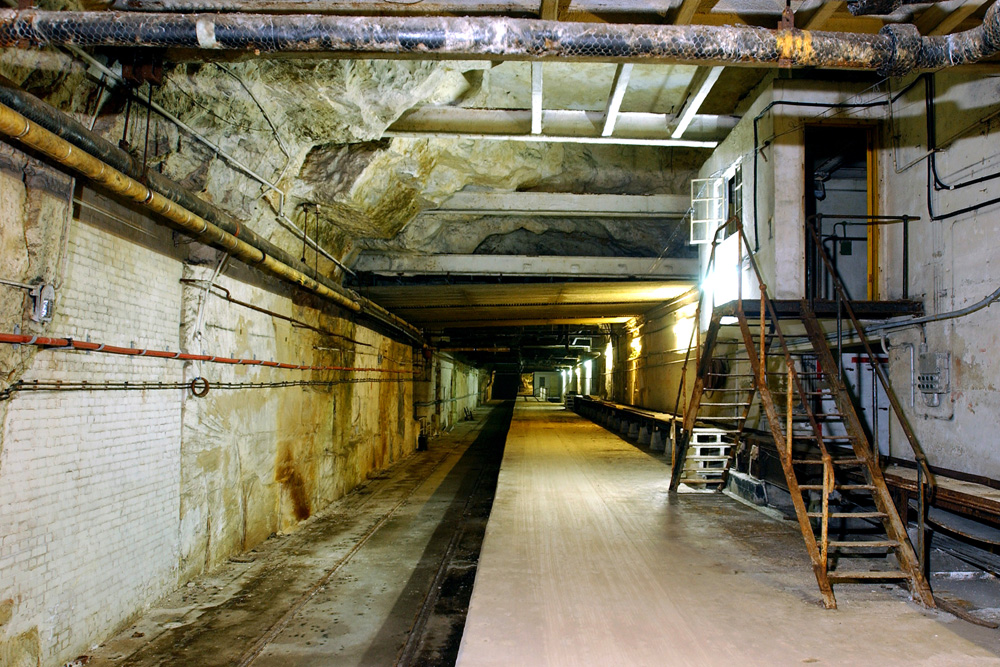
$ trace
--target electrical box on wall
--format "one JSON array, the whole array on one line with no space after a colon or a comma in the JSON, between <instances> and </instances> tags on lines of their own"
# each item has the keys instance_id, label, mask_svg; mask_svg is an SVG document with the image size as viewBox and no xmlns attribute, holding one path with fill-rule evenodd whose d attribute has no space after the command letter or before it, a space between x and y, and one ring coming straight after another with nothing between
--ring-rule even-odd
<instances>
[{"instance_id":1,"label":"electrical box on wall","mask_svg":"<svg viewBox=\"0 0 1000 667\"><path fill-rule=\"evenodd\" d=\"M938 407L941 403L941 397L950 393L950 354L929 352L925 348L920 351L918 362L917 387L922 394L925 404L929 407Z\"/></svg>"},{"instance_id":2,"label":"electrical box on wall","mask_svg":"<svg viewBox=\"0 0 1000 667\"><path fill-rule=\"evenodd\" d=\"M43 323L47 323L51 321L53 314L53 309L55 298L55 289L50 285L37 285L29 293L33 300L31 319L36 322Z\"/></svg>"}]
</instances>

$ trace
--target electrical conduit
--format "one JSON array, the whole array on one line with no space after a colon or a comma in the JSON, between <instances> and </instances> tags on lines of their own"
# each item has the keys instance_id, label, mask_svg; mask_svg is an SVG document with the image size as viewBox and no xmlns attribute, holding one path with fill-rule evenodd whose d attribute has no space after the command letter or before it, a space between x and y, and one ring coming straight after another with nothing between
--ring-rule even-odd
<instances>
[{"instance_id":1,"label":"electrical conduit","mask_svg":"<svg viewBox=\"0 0 1000 667\"><path fill-rule=\"evenodd\" d=\"M135 202L168 220L182 231L200 241L223 250L241 261L303 288L348 310L355 312L365 311L368 315L399 330L418 343L422 340L419 331L404 321L373 303L338 286L322 283L173 201L25 117L5 104L0 103L0 132L76 171L113 193Z\"/></svg>"},{"instance_id":2,"label":"electrical conduit","mask_svg":"<svg viewBox=\"0 0 1000 667\"><path fill-rule=\"evenodd\" d=\"M317 366L251 359L223 357L211 355L184 353L179 351L161 350L115 346L87 341L79 341L68 338L57 338L4 333L0 333L0 343L32 345L43 348L73 350L130 356L137 356L234 365L253 365L293 370L318 371L334 371L377 372L395 374L415 374L413 370L391 369L368 367Z\"/></svg>"}]
</instances>

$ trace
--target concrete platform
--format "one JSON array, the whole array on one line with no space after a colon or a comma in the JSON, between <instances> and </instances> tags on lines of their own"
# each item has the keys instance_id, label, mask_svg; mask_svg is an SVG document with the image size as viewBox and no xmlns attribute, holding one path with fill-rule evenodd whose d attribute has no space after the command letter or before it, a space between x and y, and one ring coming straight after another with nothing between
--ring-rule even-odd
<instances>
[{"instance_id":1,"label":"concrete platform","mask_svg":"<svg viewBox=\"0 0 1000 667\"><path fill-rule=\"evenodd\" d=\"M772 519L723 495L669 496L669 468L662 461L559 406L519 402L512 422L460 651L458 665L760 665L819 664L1000 665L1000 634L911 603L905 589L879 584L838 585L839 610L823 610L802 540L794 523Z\"/></svg>"}]
</instances>

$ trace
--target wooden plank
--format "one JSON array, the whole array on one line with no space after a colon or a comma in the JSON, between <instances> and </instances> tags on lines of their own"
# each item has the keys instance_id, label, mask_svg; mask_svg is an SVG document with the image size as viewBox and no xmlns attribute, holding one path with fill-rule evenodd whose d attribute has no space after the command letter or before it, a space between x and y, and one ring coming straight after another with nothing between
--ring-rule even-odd
<instances>
[{"instance_id":1,"label":"wooden plank","mask_svg":"<svg viewBox=\"0 0 1000 667\"><path fill-rule=\"evenodd\" d=\"M966 19L993 0L968 0L960 3L948 2L931 5L919 16L915 23L921 34L929 36L937 36L949 34L957 28Z\"/></svg>"}]
</instances>

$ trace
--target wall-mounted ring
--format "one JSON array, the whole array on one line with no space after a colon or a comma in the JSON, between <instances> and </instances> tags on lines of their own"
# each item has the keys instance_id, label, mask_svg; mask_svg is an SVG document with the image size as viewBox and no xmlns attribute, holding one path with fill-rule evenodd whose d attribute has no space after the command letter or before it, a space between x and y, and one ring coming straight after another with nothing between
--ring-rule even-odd
<instances>
[{"instance_id":1,"label":"wall-mounted ring","mask_svg":"<svg viewBox=\"0 0 1000 667\"><path fill-rule=\"evenodd\" d=\"M205 397L209 392L210 388L210 384L208 380L202 377L195 377L190 384L190 389L192 394L197 397Z\"/></svg>"}]
</instances>

